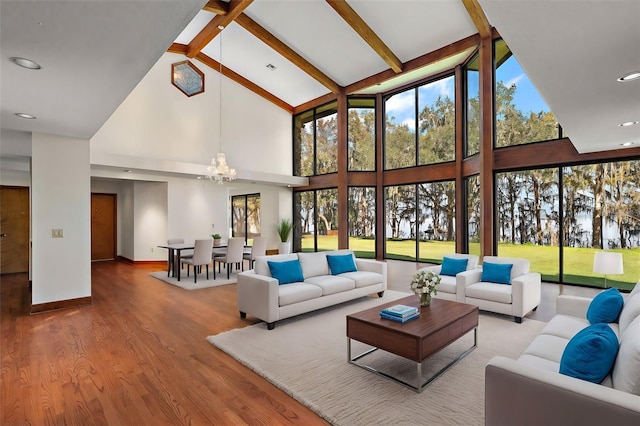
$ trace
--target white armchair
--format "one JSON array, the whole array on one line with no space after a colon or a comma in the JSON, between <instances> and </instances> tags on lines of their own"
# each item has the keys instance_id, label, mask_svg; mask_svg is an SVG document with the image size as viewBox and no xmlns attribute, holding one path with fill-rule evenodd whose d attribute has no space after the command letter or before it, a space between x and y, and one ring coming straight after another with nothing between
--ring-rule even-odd
<instances>
[{"instance_id":1,"label":"white armchair","mask_svg":"<svg viewBox=\"0 0 640 426\"><path fill-rule=\"evenodd\" d=\"M529 272L530 263L527 259L490 256L483 256L483 263L504 264L513 264L510 275L510 284L505 284L487 281L482 281L483 268L464 272L457 275L457 291L465 295L463 302L476 305L482 310L513 316L517 323L521 323L524 316L530 312L536 310L541 301L541 275L536 272Z\"/></svg>"},{"instance_id":2,"label":"white armchair","mask_svg":"<svg viewBox=\"0 0 640 426\"><path fill-rule=\"evenodd\" d=\"M425 271L430 271L440 276L441 280L437 288L438 292L434 297L464 303L464 291L458 293L456 276L446 275L441 275L442 265L435 265L433 266L428 266L417 270L416 272ZM446 254L442 257L446 257L456 259L467 259L466 271L477 269L479 257L475 255L452 253L450 254Z\"/></svg>"}]
</instances>

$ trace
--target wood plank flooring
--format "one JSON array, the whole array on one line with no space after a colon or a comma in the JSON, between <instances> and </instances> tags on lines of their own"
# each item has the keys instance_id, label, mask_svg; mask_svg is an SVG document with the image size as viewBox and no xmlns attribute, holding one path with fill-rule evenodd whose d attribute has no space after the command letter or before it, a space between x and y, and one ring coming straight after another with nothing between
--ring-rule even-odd
<instances>
[{"instance_id":1,"label":"wood plank flooring","mask_svg":"<svg viewBox=\"0 0 640 426\"><path fill-rule=\"evenodd\" d=\"M320 417L206 341L206 336L245 326L257 321L239 319L235 284L189 292L149 277L148 272L160 269L153 265L136 265L113 261L92 264L92 285L93 305L29 316L30 295L27 273L0 276L0 355L0 424L5 425L244 425L327 425Z\"/></svg>"}]
</instances>

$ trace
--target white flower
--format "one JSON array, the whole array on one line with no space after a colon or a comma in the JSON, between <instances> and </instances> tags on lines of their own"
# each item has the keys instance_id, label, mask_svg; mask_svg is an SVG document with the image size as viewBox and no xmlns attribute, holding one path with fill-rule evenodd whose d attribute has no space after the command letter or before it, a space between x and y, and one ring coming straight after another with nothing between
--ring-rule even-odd
<instances>
[{"instance_id":1,"label":"white flower","mask_svg":"<svg viewBox=\"0 0 640 426\"><path fill-rule=\"evenodd\" d=\"M420 271L415 274L414 275L410 286L416 295L423 294L437 294L437 287L442 279L431 271Z\"/></svg>"}]
</instances>

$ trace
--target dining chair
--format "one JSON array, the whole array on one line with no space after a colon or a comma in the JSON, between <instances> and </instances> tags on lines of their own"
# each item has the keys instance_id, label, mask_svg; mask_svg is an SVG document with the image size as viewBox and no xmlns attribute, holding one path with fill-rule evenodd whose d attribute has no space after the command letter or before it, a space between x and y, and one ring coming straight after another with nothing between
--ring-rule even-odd
<instances>
[{"instance_id":1,"label":"dining chair","mask_svg":"<svg viewBox=\"0 0 640 426\"><path fill-rule=\"evenodd\" d=\"M209 265L212 261L211 254L213 243L213 239L209 238L210 239L199 239L195 240L193 257L182 260L182 263L187 264L187 276L189 276L189 272L190 270L189 265L193 265L194 269L194 283L197 283L198 270L202 265L206 265L206 278L209 279ZM215 277L215 267L214 269L214 279Z\"/></svg>"},{"instance_id":2,"label":"dining chair","mask_svg":"<svg viewBox=\"0 0 640 426\"><path fill-rule=\"evenodd\" d=\"M191 250L181 250L180 260L188 258L191 258L193 255L193 251ZM169 245L174 244L183 244L185 239L181 238L173 238L167 240L167 244ZM173 262L172 264L173 258L169 263L168 268L167 267L168 275L166 276L170 276L172 268ZM181 262L182 261L178 262L181 266L182 268L182 264Z\"/></svg>"},{"instance_id":3,"label":"dining chair","mask_svg":"<svg viewBox=\"0 0 640 426\"><path fill-rule=\"evenodd\" d=\"M230 273L233 268L233 264L239 264L243 262L244 242L244 237L233 237L228 239L227 250L226 255L222 256L216 256L214 259L215 262L218 262L219 268L221 263L225 263L227 271L227 279L231 278L230 277ZM215 277L215 270L214 272L214 279Z\"/></svg>"},{"instance_id":4,"label":"dining chair","mask_svg":"<svg viewBox=\"0 0 640 426\"><path fill-rule=\"evenodd\" d=\"M266 247L267 241L266 237L254 237L252 246L249 253L244 253L243 259L249 261L249 269L253 269L253 267L256 257L261 256L266 256Z\"/></svg>"}]
</instances>

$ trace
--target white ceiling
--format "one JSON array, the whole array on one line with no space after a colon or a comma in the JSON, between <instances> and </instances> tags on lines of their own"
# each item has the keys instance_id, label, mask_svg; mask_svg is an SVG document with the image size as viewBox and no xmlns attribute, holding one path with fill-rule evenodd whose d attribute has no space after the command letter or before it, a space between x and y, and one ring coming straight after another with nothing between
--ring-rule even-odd
<instances>
[{"instance_id":1,"label":"white ceiling","mask_svg":"<svg viewBox=\"0 0 640 426\"><path fill-rule=\"evenodd\" d=\"M207 0L159 1L1 1L0 16L1 125L3 129L42 132L89 139L102 125L173 41L186 45L216 14L200 10ZM580 152L616 149L624 142L640 143L640 126L618 127L619 122L640 120L640 81L619 84L615 78L626 72L640 69L640 0L567 1L479 0L490 22L502 35ZM387 65L325 1L256 0L244 11L247 15L341 86L346 86L388 69ZM379 1L349 0L349 4L403 63L462 39L477 32L461 0L413 0ZM222 32L222 61L224 65L293 107L328 93L328 89L234 22ZM471 51L439 63L361 92L373 93L436 73L465 59ZM20 68L7 61L12 56L28 57L42 64L43 70L35 71ZM214 59L219 60L220 38L215 38L202 52ZM37 121L15 118L15 112L27 112L37 116ZM276 71L267 70L266 64L276 65Z\"/></svg>"}]
</instances>

